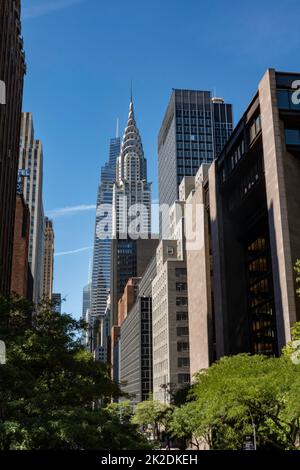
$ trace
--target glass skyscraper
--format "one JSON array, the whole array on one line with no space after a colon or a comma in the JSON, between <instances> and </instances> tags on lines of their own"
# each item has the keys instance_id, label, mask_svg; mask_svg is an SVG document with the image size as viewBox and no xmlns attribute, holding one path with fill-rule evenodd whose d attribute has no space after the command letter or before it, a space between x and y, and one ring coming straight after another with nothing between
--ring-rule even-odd
<instances>
[{"instance_id":1,"label":"glass skyscraper","mask_svg":"<svg viewBox=\"0 0 300 470\"><path fill-rule=\"evenodd\" d=\"M218 156L231 133L233 128L232 105L224 103L222 98L213 98L210 91L205 91L173 89L169 103L160 131L158 139L159 174L159 205L165 204L170 207L178 198L178 188L184 176L195 176L201 164L211 162ZM160 233L167 233L168 217L162 211L160 221Z\"/></svg>"},{"instance_id":2,"label":"glass skyscraper","mask_svg":"<svg viewBox=\"0 0 300 470\"><path fill-rule=\"evenodd\" d=\"M110 140L109 156L109 160L102 168L98 191L96 217L94 247L92 276L91 299L91 316L104 316L107 304L107 298L110 287L111 279L111 260L112 238L112 213L113 187L116 177L116 162L121 150L121 141L119 137L115 137Z\"/></svg>"}]
</instances>

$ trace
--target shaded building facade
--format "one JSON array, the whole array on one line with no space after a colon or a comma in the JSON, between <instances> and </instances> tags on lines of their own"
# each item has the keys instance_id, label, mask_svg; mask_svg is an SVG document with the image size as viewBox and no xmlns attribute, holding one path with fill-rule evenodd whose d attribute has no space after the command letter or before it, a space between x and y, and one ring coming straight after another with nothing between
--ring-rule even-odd
<instances>
[{"instance_id":1,"label":"shaded building facade","mask_svg":"<svg viewBox=\"0 0 300 470\"><path fill-rule=\"evenodd\" d=\"M136 404L149 398L153 391L153 372L152 349L152 282L156 275L156 257L154 255L138 284L138 291L136 301L121 324L120 333L120 379L123 385L122 389L130 395L132 403Z\"/></svg>"},{"instance_id":2,"label":"shaded building facade","mask_svg":"<svg viewBox=\"0 0 300 470\"><path fill-rule=\"evenodd\" d=\"M19 143L23 88L23 80L26 69L21 30L20 12L21 8L20 0L1 0L0 5L0 76L2 96L0 107L0 294L9 294L11 285L13 250L14 228L19 148Z\"/></svg>"},{"instance_id":3,"label":"shaded building facade","mask_svg":"<svg viewBox=\"0 0 300 470\"><path fill-rule=\"evenodd\" d=\"M298 188L300 173L300 99L295 84L300 78L300 74L284 73L269 69L260 82L256 93L217 160L210 166L207 177L203 182L203 200L206 213L206 235L209 239L204 256L192 256L188 265L191 275L205 271L202 259L212 257L212 289L208 296L212 296L212 310L194 306L190 311L190 327L192 332L190 340L191 355L195 358L192 373L196 372L202 365L200 338L203 333L203 320L212 313L212 324L209 328L214 332L207 341L210 350L215 350L207 362L223 356L243 352L271 355L279 355L283 346L290 340L291 326L300 319L300 307L296 292L294 265L300 254L300 198ZM197 302L196 283L189 285L189 302Z\"/></svg>"}]
</instances>

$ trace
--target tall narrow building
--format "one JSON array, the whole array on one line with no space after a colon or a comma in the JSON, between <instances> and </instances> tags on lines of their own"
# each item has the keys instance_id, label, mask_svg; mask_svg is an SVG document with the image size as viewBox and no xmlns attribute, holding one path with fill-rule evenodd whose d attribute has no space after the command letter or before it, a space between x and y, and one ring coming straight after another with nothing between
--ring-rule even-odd
<instances>
[{"instance_id":1,"label":"tall narrow building","mask_svg":"<svg viewBox=\"0 0 300 470\"><path fill-rule=\"evenodd\" d=\"M109 155L109 161L102 167L97 198L96 220L95 227L93 261L92 274L91 297L91 316L104 316L107 304L107 297L109 292L111 280L111 263L112 241L112 213L113 187L116 175L116 162L120 152L120 139L118 136L110 140Z\"/></svg>"},{"instance_id":2,"label":"tall narrow building","mask_svg":"<svg viewBox=\"0 0 300 470\"><path fill-rule=\"evenodd\" d=\"M28 170L30 176L23 178L22 184L22 190L25 200L29 207L30 213L30 232L29 255L29 262L34 282L33 289L33 298L34 302L38 302L42 296L43 284L44 222L44 213L42 197L43 185L43 152L41 140L35 140L32 114L27 112L22 114L21 128L20 147L19 170Z\"/></svg>"},{"instance_id":3,"label":"tall narrow building","mask_svg":"<svg viewBox=\"0 0 300 470\"><path fill-rule=\"evenodd\" d=\"M20 126L22 105L23 85L23 80L26 69L21 32L20 12L21 8L20 0L1 0L0 5L0 85L1 89L0 104L0 294L6 294L10 292L11 283L13 252L14 228L16 197Z\"/></svg>"},{"instance_id":4,"label":"tall narrow building","mask_svg":"<svg viewBox=\"0 0 300 470\"><path fill-rule=\"evenodd\" d=\"M210 163L218 156L231 133L233 126L232 105L224 103L222 98L213 98L210 91L205 91L173 89L163 122L159 133L158 142L159 177L159 202L161 211L160 220L160 233L162 238L168 238L169 209L178 198L178 192L179 186L184 176L195 176L202 163Z\"/></svg>"},{"instance_id":5,"label":"tall narrow building","mask_svg":"<svg viewBox=\"0 0 300 470\"><path fill-rule=\"evenodd\" d=\"M44 252L43 282L43 297L50 300L52 299L53 285L54 257L54 237L53 222L45 216L45 219Z\"/></svg>"}]
</instances>

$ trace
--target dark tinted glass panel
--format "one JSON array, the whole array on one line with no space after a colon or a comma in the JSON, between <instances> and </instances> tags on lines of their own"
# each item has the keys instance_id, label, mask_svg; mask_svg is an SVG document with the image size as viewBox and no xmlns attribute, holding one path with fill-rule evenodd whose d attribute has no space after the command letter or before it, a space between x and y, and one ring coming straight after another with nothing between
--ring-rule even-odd
<instances>
[{"instance_id":1,"label":"dark tinted glass panel","mask_svg":"<svg viewBox=\"0 0 300 470\"><path fill-rule=\"evenodd\" d=\"M300 145L300 132L299 130L291 129L286 129L285 132L286 144L289 145Z\"/></svg>"},{"instance_id":2,"label":"dark tinted glass panel","mask_svg":"<svg viewBox=\"0 0 300 470\"><path fill-rule=\"evenodd\" d=\"M289 109L290 106L289 101L289 94L287 90L279 90L277 93L278 107L281 109Z\"/></svg>"}]
</instances>

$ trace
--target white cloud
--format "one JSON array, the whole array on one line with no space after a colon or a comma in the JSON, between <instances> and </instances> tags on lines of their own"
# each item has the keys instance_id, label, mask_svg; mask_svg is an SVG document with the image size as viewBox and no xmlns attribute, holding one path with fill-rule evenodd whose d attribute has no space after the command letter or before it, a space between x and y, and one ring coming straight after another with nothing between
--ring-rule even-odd
<instances>
[{"instance_id":1,"label":"white cloud","mask_svg":"<svg viewBox=\"0 0 300 470\"><path fill-rule=\"evenodd\" d=\"M83 2L87 0L53 0L43 1L39 0L39 4L32 3L30 6L25 6L22 10L23 14L22 15L23 19L31 19L36 18L50 14L56 11L64 9L72 6L76 4Z\"/></svg>"},{"instance_id":2,"label":"white cloud","mask_svg":"<svg viewBox=\"0 0 300 470\"><path fill-rule=\"evenodd\" d=\"M62 252L55 253L55 257L65 256L68 255L75 254L86 251L90 250L93 248L90 246L86 246L88 247L83 247L78 249Z\"/></svg>"},{"instance_id":3,"label":"white cloud","mask_svg":"<svg viewBox=\"0 0 300 470\"><path fill-rule=\"evenodd\" d=\"M95 211L96 209L96 205L86 205L82 204L84 205L73 206L69 206L48 211L47 212L47 216L51 218L55 218L73 215L75 215L82 212L91 211Z\"/></svg>"}]
</instances>

